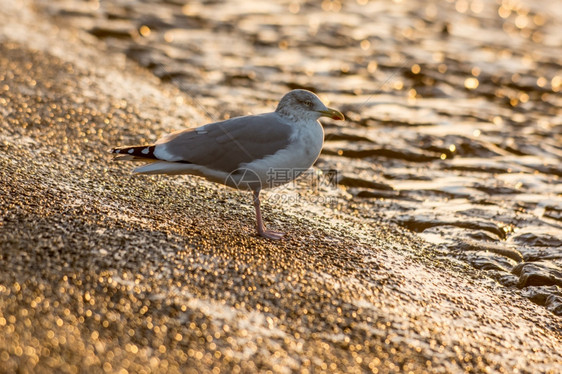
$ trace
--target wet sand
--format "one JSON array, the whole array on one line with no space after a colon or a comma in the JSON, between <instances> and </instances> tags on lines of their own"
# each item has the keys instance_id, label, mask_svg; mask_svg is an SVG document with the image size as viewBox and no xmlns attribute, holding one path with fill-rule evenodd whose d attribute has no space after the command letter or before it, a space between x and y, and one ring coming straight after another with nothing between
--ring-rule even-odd
<instances>
[{"instance_id":1,"label":"wet sand","mask_svg":"<svg viewBox=\"0 0 562 374\"><path fill-rule=\"evenodd\" d=\"M556 315L463 263L435 251L435 247L402 226L389 222L383 214L364 217L362 208L349 203L346 191L319 191L334 198L338 205L305 203L311 199L295 186L286 193L301 198L284 206L264 203L269 226L290 232L282 242L269 242L254 235L254 217L250 197L191 177L139 177L130 175L130 165L112 163L106 151L111 145L146 142L186 123L202 123L207 115L190 97L116 53L107 53L103 44L82 31L56 27L23 7L1 0L0 5L0 120L0 213L0 371L11 372L325 372L554 372L562 365L561 320Z\"/></svg>"},{"instance_id":2,"label":"wet sand","mask_svg":"<svg viewBox=\"0 0 562 374\"><path fill-rule=\"evenodd\" d=\"M481 270L507 288L514 289L555 314L562 315L562 169L562 82L560 57L562 26L560 8L548 0L519 0L515 2L452 1L437 3L433 0L288 2L230 1L206 3L175 1L95 1L80 3L61 0L35 0L38 11L62 26L81 29L103 42L108 51L123 53L164 81L170 82L194 99L194 107L202 111L208 120L271 110L281 95L290 89L301 87L311 89L343 110L348 119L343 124L325 121L326 144L316 167L328 172L335 169L339 188L348 196L320 203L333 206L346 206L369 221L381 215L433 243L435 251ZM269 195L270 201L294 201L294 188L290 194L281 189Z\"/></svg>"}]
</instances>

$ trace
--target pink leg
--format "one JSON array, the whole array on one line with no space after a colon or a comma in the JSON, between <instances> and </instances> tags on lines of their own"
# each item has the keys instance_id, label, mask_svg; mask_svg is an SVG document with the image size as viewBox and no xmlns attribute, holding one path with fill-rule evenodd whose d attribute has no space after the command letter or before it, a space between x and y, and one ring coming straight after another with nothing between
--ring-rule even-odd
<instances>
[{"instance_id":1,"label":"pink leg","mask_svg":"<svg viewBox=\"0 0 562 374\"><path fill-rule=\"evenodd\" d=\"M260 191L253 191L254 199L254 204L256 213L257 227L258 234L263 237L274 240L280 240L284 235L284 233L268 230L265 227L262 217L260 208L260 204L259 195Z\"/></svg>"}]
</instances>

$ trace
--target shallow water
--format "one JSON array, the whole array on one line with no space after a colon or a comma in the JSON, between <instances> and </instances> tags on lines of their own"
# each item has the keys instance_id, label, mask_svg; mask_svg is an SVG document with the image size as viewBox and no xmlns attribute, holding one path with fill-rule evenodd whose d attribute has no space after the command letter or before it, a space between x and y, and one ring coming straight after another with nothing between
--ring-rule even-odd
<instances>
[{"instance_id":1,"label":"shallow water","mask_svg":"<svg viewBox=\"0 0 562 374\"><path fill-rule=\"evenodd\" d=\"M57 0L36 0L37 7L64 23L83 28L106 43L109 49L121 51L162 79L178 85L211 120L271 110L281 95L292 88L309 88L346 115L345 124L325 121L326 145L317 166L324 170L337 170L339 186L347 192L346 206L352 206L367 222L381 216L411 230L430 242L438 253L465 261L507 287L520 288L523 295L562 316L562 59L562 8L550 1L347 1L279 1L275 2L241 1L186 3L179 0L81 2Z\"/></svg>"}]
</instances>

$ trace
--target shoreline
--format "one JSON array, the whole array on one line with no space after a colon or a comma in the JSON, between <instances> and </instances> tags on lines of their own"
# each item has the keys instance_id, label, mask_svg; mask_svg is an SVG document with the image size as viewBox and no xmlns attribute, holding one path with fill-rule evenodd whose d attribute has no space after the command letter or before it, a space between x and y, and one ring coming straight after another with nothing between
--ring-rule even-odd
<instances>
[{"instance_id":1,"label":"shoreline","mask_svg":"<svg viewBox=\"0 0 562 374\"><path fill-rule=\"evenodd\" d=\"M2 1L0 68L8 73L0 83L2 104L0 174L2 220L0 224L0 326L0 360L5 370L38 371L165 371L229 372L361 372L378 370L384 372L461 372L469 367L475 372L524 371L554 372L562 364L561 319L464 265L431 254L431 246L406 230L390 224L358 219L349 208L337 213L318 205L319 216L292 206L283 208L265 204L266 218L290 234L278 244L254 236L251 201L224 196L219 187L197 178L138 177L130 175L130 165L112 163L106 149L121 142L149 140L189 122L204 123L204 118L187 96L120 56L109 55L80 31L54 27L28 10Z\"/></svg>"}]
</instances>

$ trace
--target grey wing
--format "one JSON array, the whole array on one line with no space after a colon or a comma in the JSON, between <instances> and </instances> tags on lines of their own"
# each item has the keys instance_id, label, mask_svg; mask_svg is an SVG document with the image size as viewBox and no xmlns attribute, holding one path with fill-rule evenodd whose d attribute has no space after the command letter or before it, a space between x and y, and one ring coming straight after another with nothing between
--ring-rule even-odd
<instances>
[{"instance_id":1,"label":"grey wing","mask_svg":"<svg viewBox=\"0 0 562 374\"><path fill-rule=\"evenodd\" d=\"M239 117L209 124L195 129L186 130L168 135L156 143L155 155L158 159L170 161L191 163L230 173L238 168L240 164L247 163L271 155L288 146L293 131L292 127L280 119L276 112L260 115Z\"/></svg>"}]
</instances>

